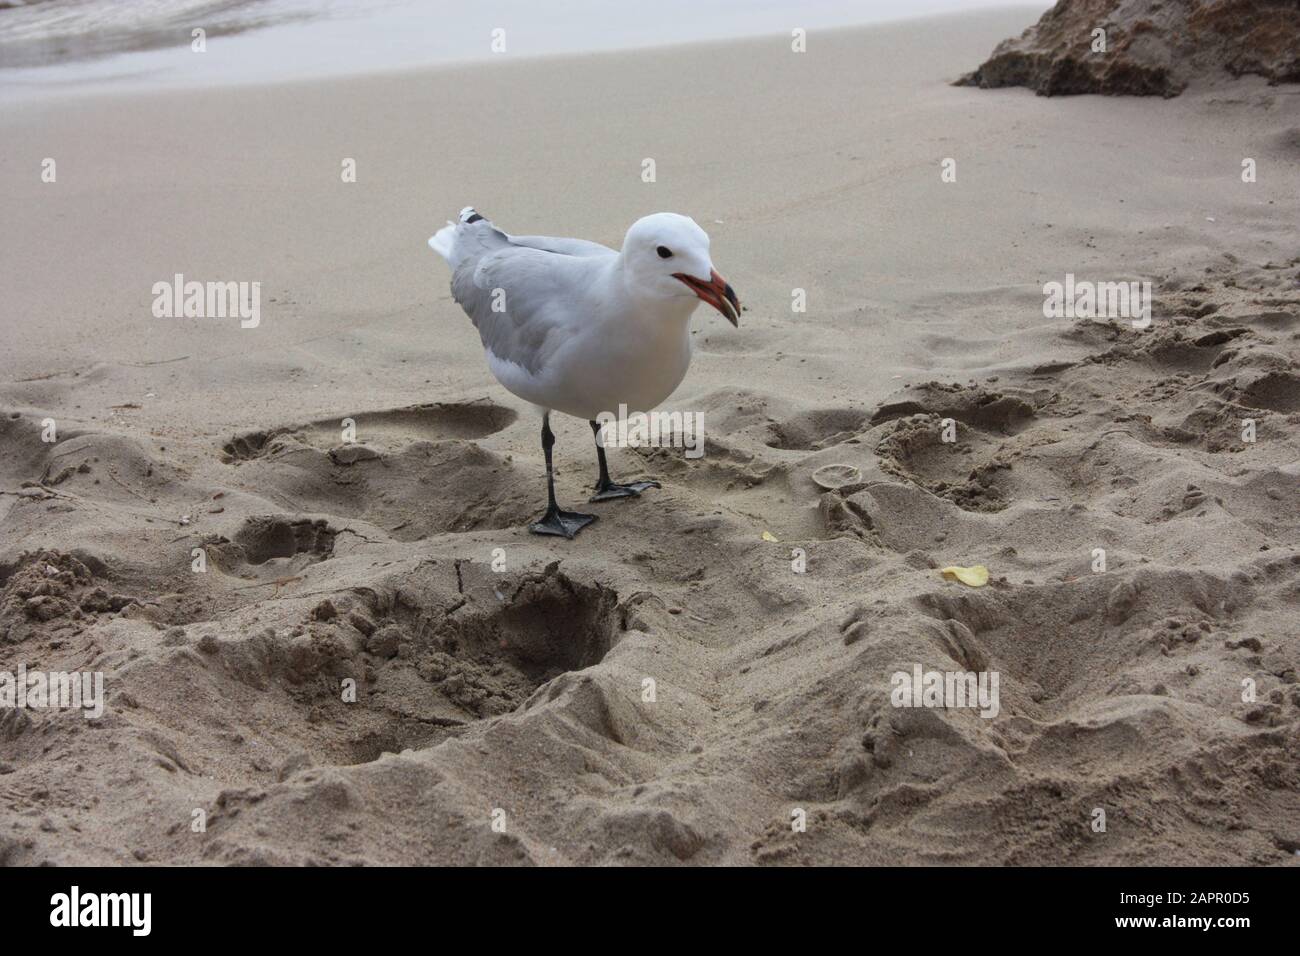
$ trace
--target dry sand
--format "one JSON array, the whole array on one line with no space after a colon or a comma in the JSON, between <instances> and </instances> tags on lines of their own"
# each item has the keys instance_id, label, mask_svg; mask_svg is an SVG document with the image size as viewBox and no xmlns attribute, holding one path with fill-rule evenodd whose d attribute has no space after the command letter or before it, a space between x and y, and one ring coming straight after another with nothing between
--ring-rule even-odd
<instances>
[{"instance_id":1,"label":"dry sand","mask_svg":"<svg viewBox=\"0 0 1300 956\"><path fill-rule=\"evenodd\" d=\"M39 710L0 711L0 863L1296 863L1300 843L1300 381L1299 372L1300 94L1253 79L1190 89L1177 100L1055 99L948 85L1034 16L1013 11L813 34L802 56L784 38L223 91L90 96L8 107L0 121L4 283L0 367L0 669L102 670L109 699L103 718ZM602 519L571 543L526 534L544 492L536 413L497 386L424 238L468 202L513 231L584 236L617 245L629 221L656 209L690 213L712 233L714 260L748 305L738 332L701 308L693 368L669 407L704 412L708 454L696 462L671 449L613 452L614 473L660 477L664 490L598 507ZM1153 324L1044 318L1042 286L1071 274L1093 280L1152 279ZM151 317L152 285L180 271L188 278L261 281L262 323ZM890 674L916 665L1000 673L1001 714L890 706ZM562 418L557 449L561 499L578 504L595 472L587 425ZM859 467L859 485L823 494L809 476L831 462ZM984 589L942 580L937 566L981 563L994 575ZM344 416L372 454L339 449ZM40 182L41 158L57 159L57 183ZM358 182L339 181L344 157L357 159ZM641 183L642 158L656 159L658 182ZM808 312L791 312L793 288L806 289ZM209 554L207 573L191 572L194 547ZM1257 160L1258 182L1242 183L1244 157ZM955 419L958 442L940 441L943 418ZM342 680L357 680L357 703L341 701Z\"/></svg>"}]
</instances>

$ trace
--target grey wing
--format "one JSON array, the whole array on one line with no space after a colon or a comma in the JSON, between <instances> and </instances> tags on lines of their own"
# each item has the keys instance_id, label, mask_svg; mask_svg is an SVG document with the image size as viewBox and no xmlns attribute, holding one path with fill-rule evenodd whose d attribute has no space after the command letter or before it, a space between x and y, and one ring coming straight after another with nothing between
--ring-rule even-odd
<instances>
[{"instance_id":1,"label":"grey wing","mask_svg":"<svg viewBox=\"0 0 1300 956\"><path fill-rule=\"evenodd\" d=\"M484 346L497 359L514 363L535 374L567 337L566 323L580 313L579 300L584 284L585 262L505 241L488 253L467 259L453 272L452 295L474 322Z\"/></svg>"},{"instance_id":2,"label":"grey wing","mask_svg":"<svg viewBox=\"0 0 1300 956\"><path fill-rule=\"evenodd\" d=\"M539 236L507 236L508 241L513 244L564 255L580 257L600 257L617 255L617 251L598 243L581 239Z\"/></svg>"}]
</instances>

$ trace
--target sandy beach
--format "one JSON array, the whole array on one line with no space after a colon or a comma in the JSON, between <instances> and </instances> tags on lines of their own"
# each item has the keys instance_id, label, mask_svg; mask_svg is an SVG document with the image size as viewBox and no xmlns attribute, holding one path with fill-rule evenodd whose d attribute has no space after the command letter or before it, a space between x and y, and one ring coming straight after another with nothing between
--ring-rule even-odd
<instances>
[{"instance_id":1,"label":"sandy beach","mask_svg":"<svg viewBox=\"0 0 1300 956\"><path fill-rule=\"evenodd\" d=\"M1300 864L1300 88L1253 77L1193 84L1177 98L1055 97L951 85L1042 11L1018 8L811 32L800 54L787 34L643 50L529 58L230 88L104 91L8 102L0 112L0 263L0 671L102 672L104 711L0 708L0 864ZM580 236L617 247L633 219L663 209L694 216L745 307L737 330L703 307L693 318L694 361L666 408L703 414L706 454L693 461L675 447L611 450L613 471L659 479L663 489L599 506L601 519L572 542L527 534L546 493L537 411L499 386L426 238L469 203L512 233ZM915 670L998 674L999 712L891 704L892 675ZM156 317L155 284L185 280L260 283L259 319ZM1150 282L1150 320L1044 315L1045 284ZM555 418L558 493L584 502L595 465L586 423ZM986 565L990 582L974 588L939 573L949 566ZM830 491L813 480L832 464L853 477Z\"/></svg>"}]
</instances>

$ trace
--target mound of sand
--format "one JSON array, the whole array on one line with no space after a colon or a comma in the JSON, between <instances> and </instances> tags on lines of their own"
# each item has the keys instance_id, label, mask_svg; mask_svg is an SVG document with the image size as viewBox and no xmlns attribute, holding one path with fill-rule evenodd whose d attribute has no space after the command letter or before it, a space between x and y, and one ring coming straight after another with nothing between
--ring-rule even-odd
<instances>
[{"instance_id":1,"label":"mound of sand","mask_svg":"<svg viewBox=\"0 0 1300 956\"><path fill-rule=\"evenodd\" d=\"M1290 0L1061 0L1018 38L1005 39L979 68L959 80L958 84L984 87L1027 86L1043 96L1087 93L1177 96L1193 78L1258 74L1274 82L1300 82L1300 4ZM1104 48L1099 42L1096 30L1104 30Z\"/></svg>"}]
</instances>

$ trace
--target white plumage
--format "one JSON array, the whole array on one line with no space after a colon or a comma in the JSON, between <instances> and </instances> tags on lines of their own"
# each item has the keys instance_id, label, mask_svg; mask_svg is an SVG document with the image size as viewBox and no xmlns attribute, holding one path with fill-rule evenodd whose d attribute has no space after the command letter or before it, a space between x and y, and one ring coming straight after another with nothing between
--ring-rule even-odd
<instances>
[{"instance_id":1,"label":"white plumage","mask_svg":"<svg viewBox=\"0 0 1300 956\"><path fill-rule=\"evenodd\" d=\"M662 212L637 220L627 232L620 252L582 239L507 235L469 207L429 239L429 245L452 266L452 295L471 318L480 335L489 369L507 390L544 410L542 440L547 463L549 511L531 527L534 532L571 537L595 516L559 510L554 497L549 411L558 410L593 423L604 414L649 412L669 397L685 377L691 358L689 318L700 301L708 302L736 326L741 308L734 292L711 265L708 236L691 218ZM603 448L597 443L600 476L593 501L635 496L656 482L621 485L610 481Z\"/></svg>"},{"instance_id":2,"label":"white plumage","mask_svg":"<svg viewBox=\"0 0 1300 956\"><path fill-rule=\"evenodd\" d=\"M669 397L685 376L691 357L689 320L702 295L735 324L739 310L729 286L717 280L709 255L709 238L692 219L667 212L648 216L632 224L620 252L587 240L534 236L509 236L467 207L456 221L439 230L428 242L453 268L452 292L480 332L490 370L506 389L535 405L592 420L601 412L617 413L621 403L631 411L649 411ZM676 276L684 274L698 282L697 287Z\"/></svg>"}]
</instances>

